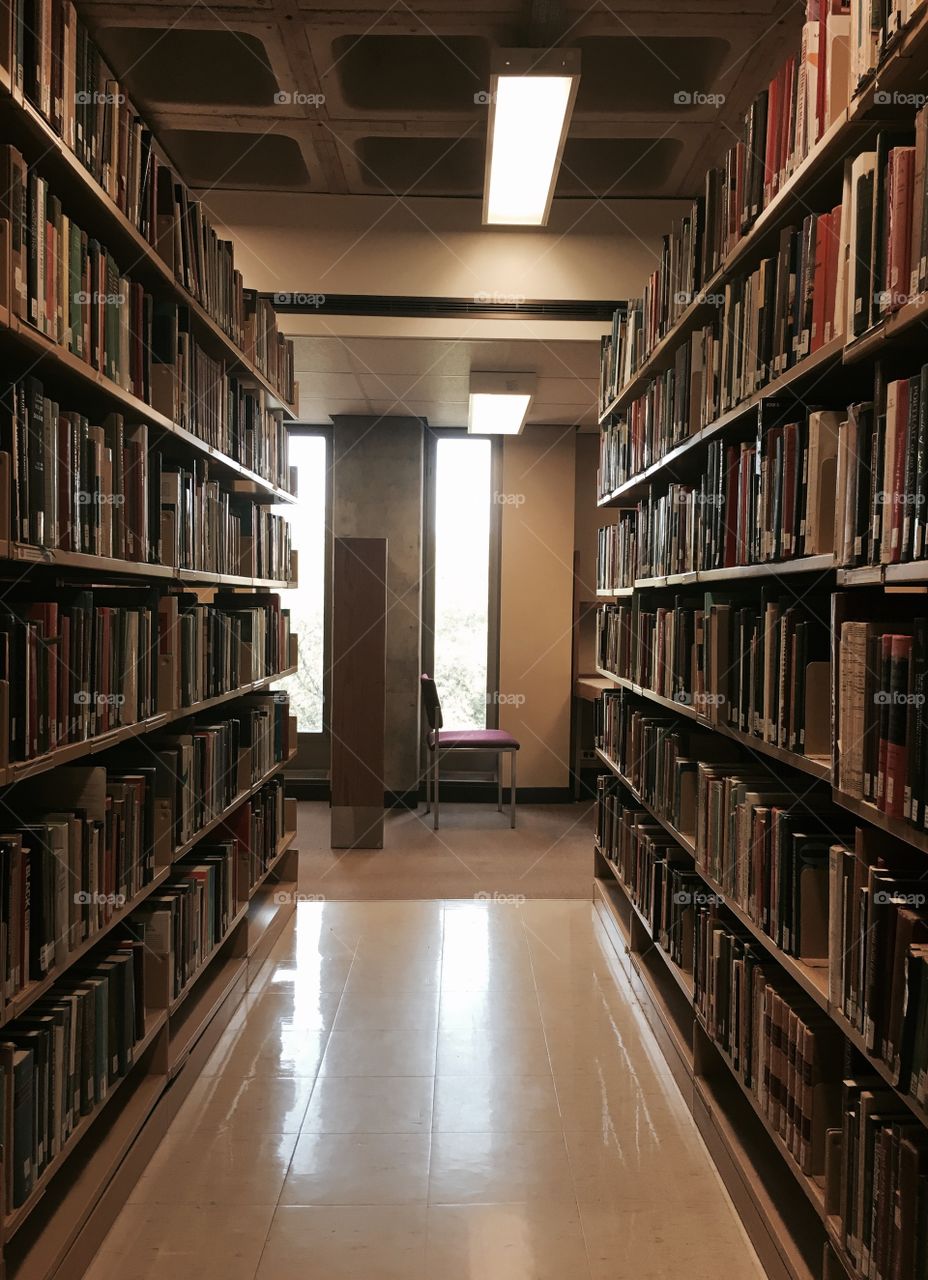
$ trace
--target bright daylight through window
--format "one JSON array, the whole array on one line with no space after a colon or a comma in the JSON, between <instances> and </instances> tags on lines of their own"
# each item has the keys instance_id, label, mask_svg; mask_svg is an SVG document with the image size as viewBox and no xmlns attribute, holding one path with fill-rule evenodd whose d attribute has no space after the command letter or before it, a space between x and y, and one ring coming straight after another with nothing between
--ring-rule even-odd
<instances>
[{"instance_id":1,"label":"bright daylight through window","mask_svg":"<svg viewBox=\"0 0 928 1280\"><path fill-rule=\"evenodd\" d=\"M440 438L436 449L434 673L441 699L445 725L455 728L483 728L487 722L487 673L489 609L489 561L492 485L492 453L490 440L470 438Z\"/></svg>"}]
</instances>

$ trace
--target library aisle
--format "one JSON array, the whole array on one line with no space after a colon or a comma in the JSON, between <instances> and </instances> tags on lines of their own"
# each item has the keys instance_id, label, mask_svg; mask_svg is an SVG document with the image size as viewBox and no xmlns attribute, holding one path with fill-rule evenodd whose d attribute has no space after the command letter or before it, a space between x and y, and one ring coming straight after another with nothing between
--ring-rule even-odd
<instances>
[{"instance_id":1,"label":"library aisle","mask_svg":"<svg viewBox=\"0 0 928 1280\"><path fill-rule=\"evenodd\" d=\"M620 1275L709 1279L723 1260L728 1280L761 1280L763 1273L589 901L458 901L302 902L86 1274L89 1280L252 1280L302 1280L309 1274L336 1280L465 1280L602 1280ZM663 1200L672 1185L675 1211L668 1220Z\"/></svg>"}]
</instances>

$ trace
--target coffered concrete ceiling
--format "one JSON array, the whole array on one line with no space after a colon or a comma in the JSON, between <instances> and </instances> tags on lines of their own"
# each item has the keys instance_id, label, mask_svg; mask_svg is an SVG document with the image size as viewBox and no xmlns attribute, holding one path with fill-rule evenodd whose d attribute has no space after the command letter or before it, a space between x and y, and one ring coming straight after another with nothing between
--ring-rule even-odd
<instances>
[{"instance_id":1,"label":"coffered concrete ceiling","mask_svg":"<svg viewBox=\"0 0 928 1280\"><path fill-rule=\"evenodd\" d=\"M731 140L730 129L789 43L795 46L801 7L786 0L585 0L546 7L554 16L543 30L532 23L532 6L522 0L436 0L413 6L401 0L375 6L352 0L223 0L219 4L90 0L79 5L115 71L124 81L186 179L200 189L481 197L490 57L496 47L559 43L582 50L581 87L556 194L567 198L694 195L706 167Z\"/></svg>"}]
</instances>

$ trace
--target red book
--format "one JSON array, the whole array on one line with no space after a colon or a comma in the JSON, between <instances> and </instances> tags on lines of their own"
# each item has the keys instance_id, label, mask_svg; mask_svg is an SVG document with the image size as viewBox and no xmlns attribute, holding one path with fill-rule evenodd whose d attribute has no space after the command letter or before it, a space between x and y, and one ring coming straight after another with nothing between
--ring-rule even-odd
<instances>
[{"instance_id":1,"label":"red book","mask_svg":"<svg viewBox=\"0 0 928 1280\"><path fill-rule=\"evenodd\" d=\"M887 196L890 203L886 285L889 296L886 309L891 312L899 309L906 303L910 290L912 216L914 197L914 147L897 147L890 152Z\"/></svg>"}]
</instances>

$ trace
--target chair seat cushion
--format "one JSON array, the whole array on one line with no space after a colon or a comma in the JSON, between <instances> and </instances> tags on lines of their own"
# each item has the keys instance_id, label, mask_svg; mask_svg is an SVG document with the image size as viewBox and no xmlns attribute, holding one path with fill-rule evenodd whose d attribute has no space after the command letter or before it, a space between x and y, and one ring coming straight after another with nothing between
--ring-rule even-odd
<instances>
[{"instance_id":1,"label":"chair seat cushion","mask_svg":"<svg viewBox=\"0 0 928 1280\"><path fill-rule=\"evenodd\" d=\"M438 734L439 747L452 748L456 747L477 749L481 748L497 750L519 750L520 743L505 731L497 729L475 729L473 730L440 730Z\"/></svg>"}]
</instances>

